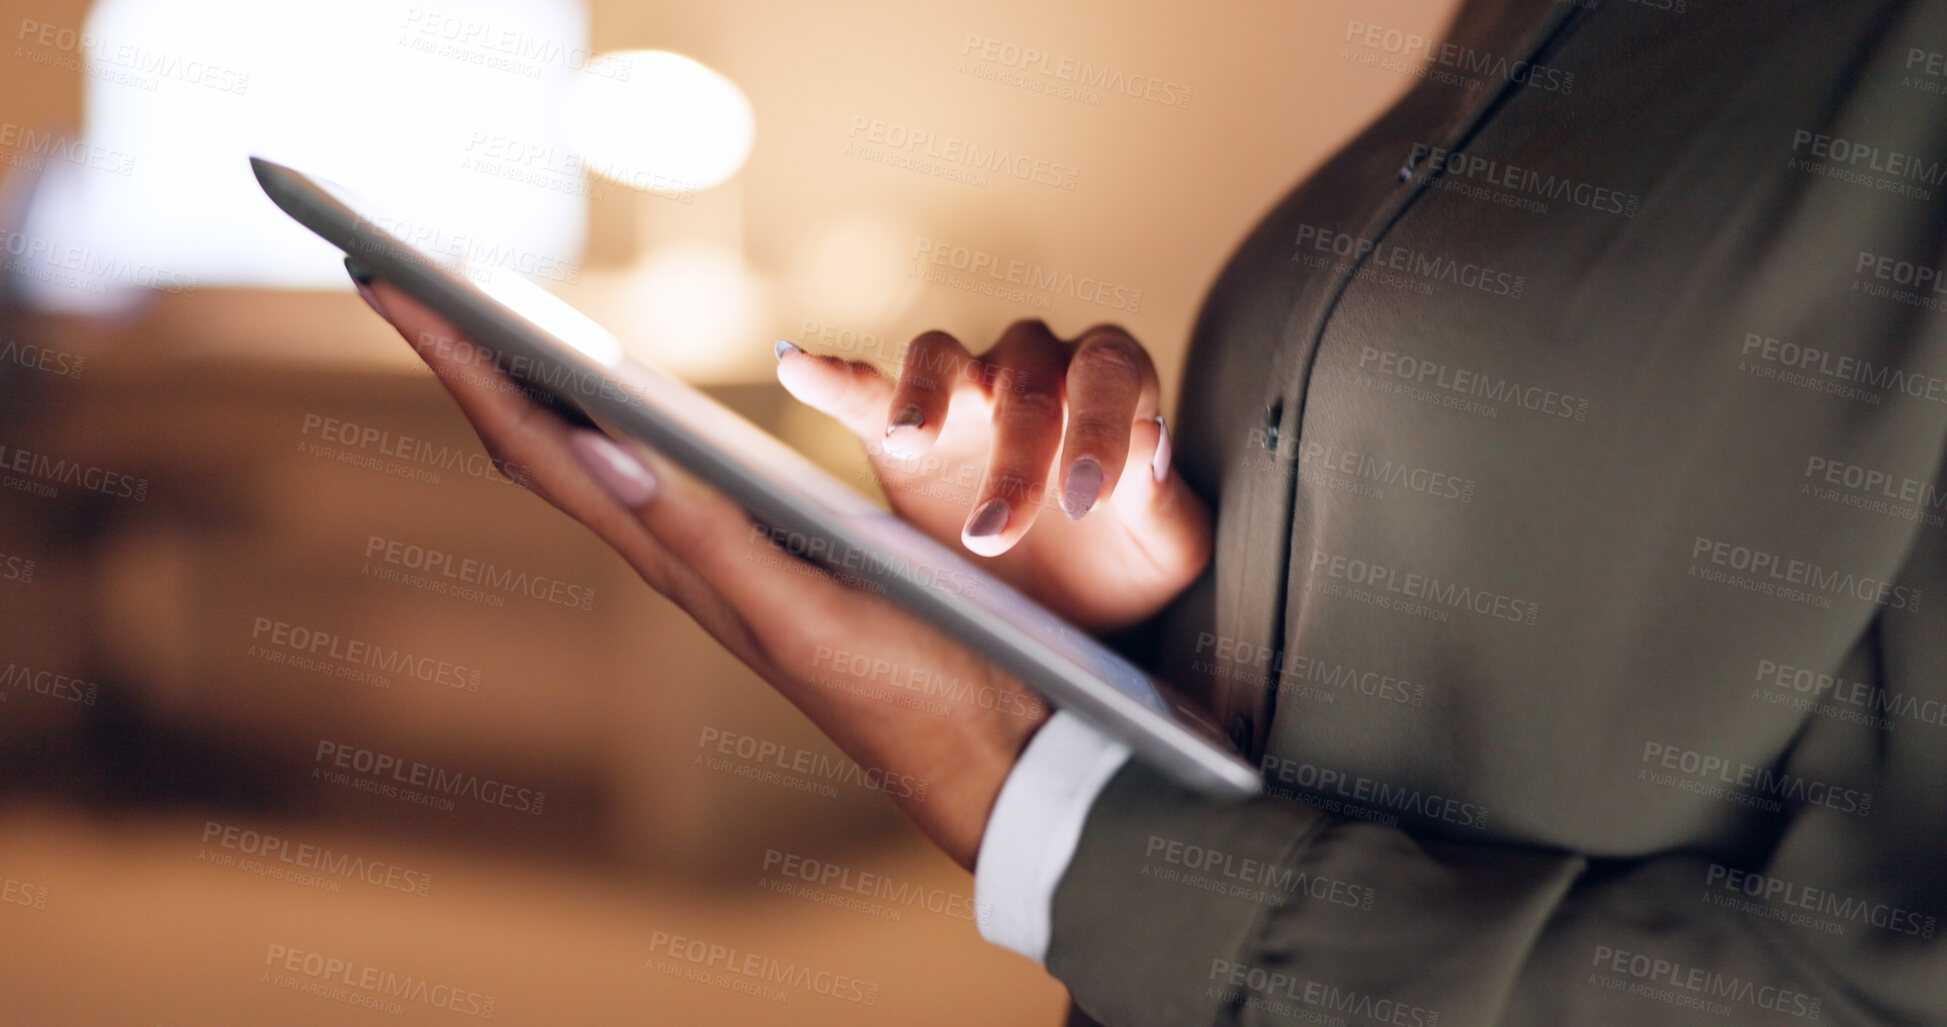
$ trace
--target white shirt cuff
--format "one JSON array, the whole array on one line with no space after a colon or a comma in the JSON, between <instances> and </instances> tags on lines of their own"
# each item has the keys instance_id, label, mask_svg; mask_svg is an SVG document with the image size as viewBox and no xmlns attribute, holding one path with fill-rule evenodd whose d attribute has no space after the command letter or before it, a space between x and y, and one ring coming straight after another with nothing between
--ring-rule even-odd
<instances>
[{"instance_id":1,"label":"white shirt cuff","mask_svg":"<svg viewBox=\"0 0 1947 1027\"><path fill-rule=\"evenodd\" d=\"M987 824L976 862L975 891L978 926L986 940L1044 963L1051 936L1051 917L1053 896L1074 855L1088 814L1100 792L1130 755L1127 747L1072 714L1057 710L1030 741L1003 784Z\"/></svg>"}]
</instances>

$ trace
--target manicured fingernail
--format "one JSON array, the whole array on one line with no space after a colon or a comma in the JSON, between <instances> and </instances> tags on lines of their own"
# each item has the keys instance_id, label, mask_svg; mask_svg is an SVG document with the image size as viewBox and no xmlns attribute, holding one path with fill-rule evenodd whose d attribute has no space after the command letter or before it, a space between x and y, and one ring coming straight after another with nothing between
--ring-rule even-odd
<instances>
[{"instance_id":1,"label":"manicured fingernail","mask_svg":"<svg viewBox=\"0 0 1947 1027\"><path fill-rule=\"evenodd\" d=\"M781 362L788 354L796 352L804 352L801 348L787 340L779 339L774 343L774 356L777 361Z\"/></svg>"},{"instance_id":2,"label":"manicured fingernail","mask_svg":"<svg viewBox=\"0 0 1947 1027\"><path fill-rule=\"evenodd\" d=\"M355 290L368 307L382 318L389 320L389 317L381 302L374 291L366 284L354 282Z\"/></svg>"},{"instance_id":3,"label":"manicured fingernail","mask_svg":"<svg viewBox=\"0 0 1947 1027\"><path fill-rule=\"evenodd\" d=\"M890 421L885 432L889 436L895 431L901 429L918 429L924 422L923 411L915 404L907 404Z\"/></svg>"},{"instance_id":4,"label":"manicured fingernail","mask_svg":"<svg viewBox=\"0 0 1947 1027\"><path fill-rule=\"evenodd\" d=\"M382 318L390 319L387 312L370 285L374 279L370 271L347 256L343 262L354 283L355 290L371 309Z\"/></svg>"},{"instance_id":5,"label":"manicured fingernail","mask_svg":"<svg viewBox=\"0 0 1947 1027\"><path fill-rule=\"evenodd\" d=\"M978 509L971 517L964 530L966 536L970 538L982 538L999 534L1006 525L1008 518L1008 508L1006 502L997 498L989 501Z\"/></svg>"},{"instance_id":6,"label":"manicured fingernail","mask_svg":"<svg viewBox=\"0 0 1947 1027\"><path fill-rule=\"evenodd\" d=\"M1063 483L1061 501L1064 511L1071 520L1079 520L1088 513L1099 497L1103 480L1102 467L1091 457L1081 457L1069 468Z\"/></svg>"},{"instance_id":7,"label":"manicured fingernail","mask_svg":"<svg viewBox=\"0 0 1947 1027\"><path fill-rule=\"evenodd\" d=\"M642 507L654 496L657 486L656 478L636 457L600 432L584 429L574 432L570 437L570 447L584 467L614 498L630 509Z\"/></svg>"},{"instance_id":8,"label":"manicured fingernail","mask_svg":"<svg viewBox=\"0 0 1947 1027\"><path fill-rule=\"evenodd\" d=\"M1154 418L1159 428L1159 438L1157 448L1152 459L1152 470L1153 480L1159 484L1165 480L1169 472L1172 454L1171 437L1163 417L1159 414Z\"/></svg>"}]
</instances>

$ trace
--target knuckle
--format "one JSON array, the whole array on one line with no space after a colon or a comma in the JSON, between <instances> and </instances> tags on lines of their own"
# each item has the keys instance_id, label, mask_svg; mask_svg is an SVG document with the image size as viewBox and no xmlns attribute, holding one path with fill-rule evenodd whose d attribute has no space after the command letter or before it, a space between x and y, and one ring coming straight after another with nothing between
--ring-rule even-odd
<instances>
[{"instance_id":1,"label":"knuckle","mask_svg":"<svg viewBox=\"0 0 1947 1027\"><path fill-rule=\"evenodd\" d=\"M951 348L958 345L957 339L948 332L938 329L930 329L920 333L913 338L909 344L908 350L934 348Z\"/></svg>"},{"instance_id":2,"label":"knuckle","mask_svg":"<svg viewBox=\"0 0 1947 1027\"><path fill-rule=\"evenodd\" d=\"M1076 451L1087 450L1097 452L1109 451L1127 444L1130 430L1128 423L1094 414L1071 417L1069 425L1070 447Z\"/></svg>"},{"instance_id":3,"label":"knuckle","mask_svg":"<svg viewBox=\"0 0 1947 1027\"><path fill-rule=\"evenodd\" d=\"M1118 322L1099 322L1090 326L1081 333L1077 340L1084 342L1097 337L1117 338L1136 344L1133 334Z\"/></svg>"},{"instance_id":4,"label":"knuckle","mask_svg":"<svg viewBox=\"0 0 1947 1027\"><path fill-rule=\"evenodd\" d=\"M1053 334L1043 319L1030 317L1018 319L1010 323L1003 333L1003 337L1026 336L1044 336L1052 338Z\"/></svg>"},{"instance_id":5,"label":"knuckle","mask_svg":"<svg viewBox=\"0 0 1947 1027\"><path fill-rule=\"evenodd\" d=\"M1018 469L1008 468L995 474L988 484L986 491L989 495L1005 499L1017 505L1032 504L1045 487L1045 483L1032 478Z\"/></svg>"},{"instance_id":6,"label":"knuckle","mask_svg":"<svg viewBox=\"0 0 1947 1027\"><path fill-rule=\"evenodd\" d=\"M939 389L948 372L960 363L958 358L960 349L958 341L944 331L932 330L920 334L909 345L901 362L899 382L902 386L928 391Z\"/></svg>"},{"instance_id":7,"label":"knuckle","mask_svg":"<svg viewBox=\"0 0 1947 1027\"><path fill-rule=\"evenodd\" d=\"M1133 340L1111 336L1095 336L1086 341L1078 351L1072 365L1076 374L1118 384L1132 384L1141 382L1147 356Z\"/></svg>"},{"instance_id":8,"label":"knuckle","mask_svg":"<svg viewBox=\"0 0 1947 1027\"><path fill-rule=\"evenodd\" d=\"M1055 389L1046 383L1029 379L1024 376L1017 376L1006 391L1004 416L1023 419L1040 420L1058 419L1062 415L1063 401Z\"/></svg>"},{"instance_id":9,"label":"knuckle","mask_svg":"<svg viewBox=\"0 0 1947 1027\"><path fill-rule=\"evenodd\" d=\"M901 371L898 383L901 387L925 392L936 391L941 387L942 379L933 369L921 366L915 366L909 362Z\"/></svg>"}]
</instances>

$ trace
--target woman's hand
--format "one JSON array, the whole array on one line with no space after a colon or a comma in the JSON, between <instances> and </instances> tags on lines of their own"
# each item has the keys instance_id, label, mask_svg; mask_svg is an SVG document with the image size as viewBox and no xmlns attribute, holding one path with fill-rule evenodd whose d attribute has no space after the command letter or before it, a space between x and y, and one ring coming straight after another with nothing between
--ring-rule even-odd
<instances>
[{"instance_id":1,"label":"woman's hand","mask_svg":"<svg viewBox=\"0 0 1947 1027\"><path fill-rule=\"evenodd\" d=\"M497 462L524 471L516 478L597 533L643 576L806 714L873 777L901 810L963 867L972 868L998 790L1030 736L1046 717L1046 707L1015 679L881 597L850 588L774 546L738 505L650 452L617 444L598 432L572 427L480 360L449 324L382 282L360 285L361 294L411 342L456 400ZM932 709L885 700L910 679L948 685L932 690ZM862 661L838 658L837 649L870 657Z\"/></svg>"},{"instance_id":2,"label":"woman's hand","mask_svg":"<svg viewBox=\"0 0 1947 1027\"><path fill-rule=\"evenodd\" d=\"M1147 352L1118 326L1098 325L1072 340L1060 340L1038 319L1012 324L992 348L977 358L946 332L925 332L910 343L895 383L868 364L811 355L785 342L778 347L780 381L799 399L841 421L864 441L872 466L898 514L937 539L994 559L987 570L1081 626L1102 632L1126 627L1155 613L1202 572L1211 551L1210 517L1202 501L1171 471L1168 433L1158 415L1158 379Z\"/></svg>"}]
</instances>

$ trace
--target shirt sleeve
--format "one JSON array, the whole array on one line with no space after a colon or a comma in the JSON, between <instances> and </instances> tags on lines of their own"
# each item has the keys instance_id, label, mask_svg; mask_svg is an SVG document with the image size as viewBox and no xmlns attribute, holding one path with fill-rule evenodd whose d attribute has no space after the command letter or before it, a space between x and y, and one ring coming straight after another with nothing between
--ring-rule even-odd
<instances>
[{"instance_id":1,"label":"shirt sleeve","mask_svg":"<svg viewBox=\"0 0 1947 1027\"><path fill-rule=\"evenodd\" d=\"M1052 897L1073 856L1089 812L1101 790L1128 759L1128 748L1069 712L1057 711L1030 741L1002 787L989 819L976 862L975 885L979 927L985 939L1042 963L1049 945Z\"/></svg>"}]
</instances>

